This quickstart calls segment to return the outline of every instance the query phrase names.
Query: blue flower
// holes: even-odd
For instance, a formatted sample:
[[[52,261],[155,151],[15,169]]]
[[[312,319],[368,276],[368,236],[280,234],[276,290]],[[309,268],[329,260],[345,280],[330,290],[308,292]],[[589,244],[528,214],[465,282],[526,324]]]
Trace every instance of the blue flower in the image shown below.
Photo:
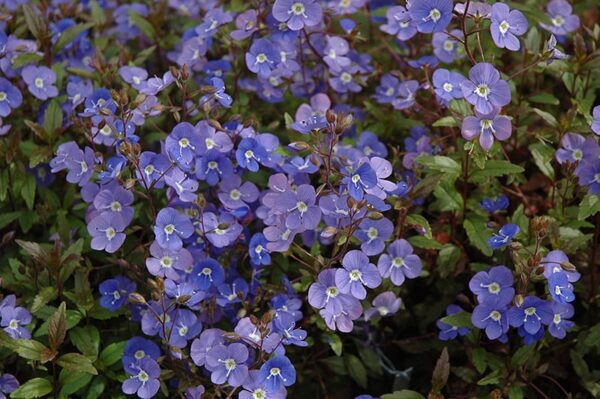
[[[99,285],[99,290],[102,295],[100,299],[100,305],[112,312],[116,311],[119,308],[127,301],[129,295],[136,290],[136,285],[134,282],[123,276],[117,276],[114,278],[106,280]]]
[[[252,236],[249,245],[249,251],[250,261],[253,266],[267,265],[271,264],[271,258],[269,253],[267,249],[267,244],[268,242],[265,237],[263,233],[257,233]]]
[[[503,210],[507,209],[509,205],[508,197],[504,195],[499,195],[495,200],[491,198],[485,198],[480,202],[480,207],[489,213],[494,213]]]
[[[376,173],[368,162],[363,162],[355,171],[348,171],[348,174],[343,178],[342,183],[346,185],[349,193],[352,198],[359,201],[363,199],[365,189],[369,189],[375,186],[377,183],[378,178]]]
[[[513,238],[520,230],[518,226],[514,224],[506,224],[499,230],[498,234],[494,234],[493,236],[488,239],[488,244],[494,249],[498,249],[507,246],[511,242]]]
[[[275,393],[284,386],[290,386],[294,384],[296,380],[296,372],[290,360],[285,356],[275,356],[262,365],[260,369],[259,379],[265,386],[268,392]]]
[[[239,144],[235,154],[239,167],[245,168],[253,172],[259,171],[259,163],[262,163],[268,159],[268,154],[265,148],[254,138],[244,138]]]
[[[448,26],[452,18],[453,6],[452,0],[419,0],[411,3],[409,10],[410,16],[417,25],[417,30],[422,33],[441,32]]]

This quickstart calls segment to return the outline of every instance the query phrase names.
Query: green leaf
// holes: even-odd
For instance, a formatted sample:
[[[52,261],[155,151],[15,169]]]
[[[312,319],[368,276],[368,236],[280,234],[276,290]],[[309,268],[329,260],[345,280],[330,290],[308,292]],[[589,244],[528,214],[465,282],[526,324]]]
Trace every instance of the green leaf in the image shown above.
[[[553,105],[557,105],[559,104],[559,100],[553,95],[549,93],[542,93],[533,96],[529,98],[529,101],[537,103]]]
[[[337,356],[341,356],[342,354],[343,348],[343,344],[341,338],[336,334],[332,334],[330,335],[326,335],[326,340],[329,344],[333,351]]]
[[[431,385],[432,383],[432,391],[436,392],[440,392],[441,390],[446,384],[448,380],[450,369],[450,365],[448,351],[446,347],[444,347],[441,354],[436,363],[432,376]]]
[[[37,63],[43,60],[43,55],[36,53],[24,53],[19,55],[12,59],[11,67],[14,69],[20,68],[29,64]]]
[[[437,200],[435,206],[441,211],[462,211],[463,207],[463,199],[454,186],[455,184],[444,181],[437,185],[434,189],[433,193]]]
[[[96,24],[93,22],[89,22],[87,23],[83,23],[72,26],[62,32],[58,37],[58,39],[54,45],[53,50],[54,53],[58,53],[63,49],[70,43],[80,34],[86,30],[94,26]]]
[[[493,371],[489,374],[478,381],[477,384],[482,386],[486,385],[490,385],[497,384],[500,382],[500,370],[499,369]]]
[[[545,111],[536,108],[532,108],[533,111],[539,116],[549,125],[553,127],[558,127],[558,122],[556,118],[551,114]]]
[[[367,373],[365,368],[359,358],[354,355],[350,354],[346,354],[344,357],[344,361],[349,374],[356,383],[361,387],[366,388],[367,384]]]
[[[459,126],[459,124],[457,120],[452,116],[446,116],[439,119],[432,124],[433,127],[455,127]]]
[[[439,320],[444,323],[456,327],[466,327],[473,328],[471,320],[471,313],[465,312],[460,312],[455,314],[443,317]]]
[[[153,26],[143,16],[138,13],[134,11],[130,10],[129,13],[129,18],[133,24],[137,26],[144,35],[151,39],[155,38],[155,30]]]
[[[425,167],[426,170],[434,170],[446,173],[452,173],[458,175],[462,174],[462,169],[461,165],[451,158],[446,156],[435,156],[423,155],[425,156],[420,156],[415,159],[417,163]]]
[[[505,160],[488,160],[485,164],[485,168],[482,170],[478,170],[472,173],[470,181],[471,180],[474,182],[481,182],[485,180],[485,178],[492,177],[499,177],[505,175],[509,175],[521,173],[525,170],[522,167],[511,163]]]
[[[427,239],[432,239],[432,230],[429,223],[426,218],[421,215],[417,214],[411,214],[407,216],[406,220],[410,225],[417,226],[421,227],[425,229],[425,232],[424,237],[429,238]]]
[[[59,101],[54,98],[49,104],[44,113],[44,130],[50,135],[62,126],[63,116]]]
[[[442,244],[437,241],[433,239],[429,239],[423,236],[417,235],[419,236],[413,236],[408,238],[409,243],[414,247],[424,249],[431,249],[438,250],[442,248]]]
[[[96,369],[93,365],[91,360],[83,355],[78,353],[69,353],[62,356],[57,360],[57,364],[64,368],[68,370],[73,371],[97,375],[98,373]]]
[[[584,220],[591,216],[595,215],[596,213],[600,212],[600,196],[588,193],[579,205],[578,216],[578,220]]]
[[[535,352],[535,346],[531,345],[527,345],[519,348],[513,355],[511,359],[511,367],[515,368],[524,364],[530,359],[532,358]]]
[[[326,365],[333,372],[337,375],[348,375],[348,371],[345,364],[343,357],[333,356],[328,358],[323,359],[319,360]]]
[[[479,373],[483,373],[487,367],[487,354],[485,350],[485,349],[478,347],[474,348],[471,354],[472,356],[472,362],[476,369]]]
[[[486,239],[490,237],[490,234],[486,226],[486,220],[478,216],[474,215],[470,215],[463,223],[463,227],[464,227],[470,242],[473,246],[479,249],[484,255],[489,256],[493,255],[493,250],[488,243]]]
[[[524,205],[520,204],[513,214],[511,218],[511,223],[515,224],[519,226],[521,232],[525,233],[529,231],[529,219],[524,213]]]
[[[554,157],[555,150],[551,147],[541,142],[536,143],[532,144],[528,147],[531,152],[534,161],[536,165],[545,176],[553,180],[555,175],[551,162]]]
[[[47,31],[47,27],[43,17],[37,8],[34,9],[30,4],[26,3],[22,6],[27,27],[36,39],[41,40]]]
[[[29,380],[19,387],[17,390],[10,394],[10,398],[15,399],[24,399],[39,398],[44,396],[52,392],[52,386],[51,382],[46,379],[42,378],[34,378]]]
[[[153,54],[156,52],[156,46],[152,46],[143,50],[138,53],[135,59],[135,64],[139,65],[145,63],[148,58]]]
[[[120,342],[112,343],[105,347],[101,352],[98,358],[98,362],[104,367],[110,366],[120,360],[123,354],[126,341],[122,341]]]
[[[106,22],[106,18],[105,13],[103,8],[99,6],[98,2],[96,0],[92,0],[90,1],[91,9],[91,13],[92,21],[93,21],[95,25],[102,25]]]
[[[452,244],[445,244],[441,249],[438,254],[436,261],[436,269],[440,274],[441,278],[446,278],[455,272],[457,264],[460,259],[461,255],[460,249],[456,246]]]
[[[382,375],[383,371],[382,370],[380,356],[372,348],[366,347],[358,346],[358,350],[359,356],[365,366],[372,372],[377,376]]]
[[[62,369],[60,373],[59,380],[62,387],[60,391],[61,395],[65,397],[69,397],[80,390],[88,384],[94,378],[93,375],[85,373],[73,371],[66,369]],[[78,397],[82,396],[76,395]]]
[[[383,395],[379,398],[384,399],[425,399],[425,397],[419,393],[415,391],[409,390],[403,390],[399,391],[395,391],[394,393],[386,394]]]
[[[36,182],[35,177],[31,174],[27,173],[25,177],[24,185],[21,189],[21,195],[27,205],[28,209],[32,210],[35,200],[36,186]]]
[[[28,339],[15,339],[14,342],[14,350],[20,357],[31,360],[35,360],[40,361],[42,358],[42,351],[47,348],[41,343],[37,341]]]
[[[69,331],[69,337],[71,341],[80,352],[94,360],[97,358],[99,350],[100,340],[100,335],[98,329],[92,325],[88,325],[83,327],[76,327]]]
[[[57,296],[57,289],[54,287],[43,287],[40,291],[35,297],[33,303],[31,307],[31,312],[35,313],[37,312],[50,301],[55,299]]]
[[[573,348],[570,352],[571,361],[573,368],[578,376],[583,380],[589,380],[590,376],[590,371],[588,366],[582,355]]]
[[[49,320],[48,325],[48,335],[50,347],[53,349],[57,349],[64,341],[66,334],[67,329],[66,316],[66,303],[62,302],[56,311]]]
[[[2,229],[12,222],[18,218],[21,213],[20,211],[16,211],[14,212],[4,213],[0,214],[0,229]]]

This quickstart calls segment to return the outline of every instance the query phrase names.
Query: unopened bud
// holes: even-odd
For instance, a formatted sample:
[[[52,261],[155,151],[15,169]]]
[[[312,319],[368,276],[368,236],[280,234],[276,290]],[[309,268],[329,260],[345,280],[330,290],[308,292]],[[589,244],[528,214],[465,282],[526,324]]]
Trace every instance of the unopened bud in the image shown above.
[[[303,141],[296,141],[298,142],[293,142],[287,145],[293,149],[300,151],[306,150],[311,147],[310,146],[309,144]]]
[[[519,307],[523,304],[524,300],[523,296],[519,294],[517,294],[514,299],[514,302],[517,307]]]
[[[128,299],[130,303],[135,304],[141,305],[146,304],[146,301],[144,297],[140,294],[136,292],[130,294],[129,295]]]
[[[334,111],[330,109],[329,108],[326,112],[326,118],[327,122],[331,124],[335,122],[337,119],[337,117]]]

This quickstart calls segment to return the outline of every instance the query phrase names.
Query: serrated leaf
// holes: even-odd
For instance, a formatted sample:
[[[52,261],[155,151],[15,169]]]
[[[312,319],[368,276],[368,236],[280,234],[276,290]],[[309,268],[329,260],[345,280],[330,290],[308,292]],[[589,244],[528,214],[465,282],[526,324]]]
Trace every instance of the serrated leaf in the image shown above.
[[[14,342],[14,346],[13,350],[21,357],[27,359],[40,361],[42,358],[42,350],[47,349],[45,345],[37,341],[29,339],[15,339]]]
[[[414,247],[418,248],[439,250],[444,246],[434,239],[429,239],[423,236],[413,236],[408,238],[409,243]]]
[[[80,372],[95,375],[99,374],[96,369],[93,365],[91,360],[83,355],[78,353],[69,353],[62,356],[57,360],[57,364],[66,369],[72,371]]]
[[[435,170],[446,173],[451,173],[459,175],[462,171],[461,165],[451,158],[446,156],[439,156],[441,155],[433,156],[426,155],[415,158],[415,161],[419,164],[425,167],[426,169]]]
[[[579,205],[578,216],[578,220],[584,220],[591,216],[595,215],[596,213],[600,212],[600,196],[588,193],[584,198]]]
[[[486,221],[478,216],[471,215],[466,219],[464,220],[463,225],[468,237],[471,244],[475,247],[479,249],[484,255],[489,256],[493,255],[493,250],[488,243],[487,240],[491,235],[488,230],[486,226]]]
[[[367,383],[367,373],[365,368],[359,358],[354,355],[350,354],[346,354],[344,357],[344,362],[349,374],[356,383],[360,386],[366,389]]]
[[[98,362],[100,362],[104,368],[112,365],[121,359],[123,354],[125,345],[126,345],[126,340],[121,342],[111,343],[102,350],[98,358]]]
[[[500,370],[494,370],[489,374],[478,381],[477,384],[482,386],[486,385],[490,385],[497,384],[500,382]]]
[[[422,228],[426,231],[425,232],[424,236],[429,239],[432,239],[432,230],[429,223],[426,218],[421,215],[417,214],[411,214],[407,216],[406,220],[410,225],[423,227]]]
[[[98,329],[92,325],[88,325],[83,327],[76,327],[69,331],[69,336],[70,340],[81,353],[95,360],[97,358],[100,344],[100,335]]]
[[[32,313],[36,313],[38,311],[50,301],[55,299],[57,296],[57,289],[54,287],[43,287],[40,291],[35,297],[32,305],[30,309]]]
[[[9,395],[13,399],[26,399],[39,398],[44,396],[52,392],[52,384],[47,379],[41,378],[34,378],[27,381],[23,384],[16,390]]]
[[[532,144],[528,147],[533,157],[533,159],[536,165],[544,175],[553,180],[555,175],[551,162],[554,156],[555,150],[551,147],[541,142]]]
[[[48,324],[48,335],[50,347],[53,349],[57,349],[64,341],[66,334],[67,330],[66,317],[66,303],[62,302],[59,306],[55,313],[50,317]]]
[[[460,312],[458,313],[441,318],[440,321],[451,326],[458,327],[468,327],[472,329],[473,325],[471,321],[471,313],[465,312]]]

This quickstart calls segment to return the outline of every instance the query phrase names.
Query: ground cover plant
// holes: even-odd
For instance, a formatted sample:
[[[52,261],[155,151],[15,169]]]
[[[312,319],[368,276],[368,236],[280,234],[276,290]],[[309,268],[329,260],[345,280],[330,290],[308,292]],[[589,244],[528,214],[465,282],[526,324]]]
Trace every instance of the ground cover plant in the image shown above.
[[[566,1],[339,0],[139,0],[0,0],[0,398],[315,398],[398,399],[435,398],[584,398],[600,396],[600,52],[597,0]]]

